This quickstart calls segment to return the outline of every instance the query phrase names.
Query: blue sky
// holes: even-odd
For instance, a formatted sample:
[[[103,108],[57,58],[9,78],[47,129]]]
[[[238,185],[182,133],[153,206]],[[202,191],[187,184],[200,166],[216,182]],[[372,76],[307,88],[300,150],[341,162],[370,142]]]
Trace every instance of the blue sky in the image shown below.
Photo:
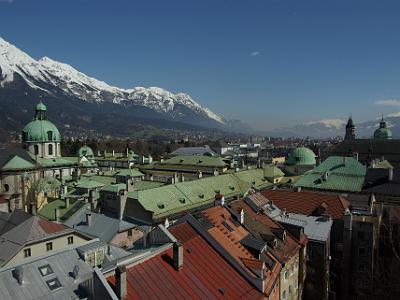
[[[340,0],[181,0],[144,0],[140,1],[126,0],[101,1],[77,0],[60,1],[50,0],[0,0],[0,35],[35,58],[46,56],[70,64],[82,72],[120,87],[157,86],[176,92],[186,92],[200,103],[226,118],[239,118],[259,129],[267,129],[323,119],[346,119],[351,112],[357,122],[400,111],[400,1]]]

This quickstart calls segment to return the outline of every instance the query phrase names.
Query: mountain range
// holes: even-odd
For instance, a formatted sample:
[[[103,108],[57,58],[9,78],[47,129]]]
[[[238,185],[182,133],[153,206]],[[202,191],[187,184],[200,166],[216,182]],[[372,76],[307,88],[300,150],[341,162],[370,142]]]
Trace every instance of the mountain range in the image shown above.
[[[348,120],[334,119],[325,119],[327,120],[322,120],[310,122],[289,127],[274,129],[264,134],[273,136],[290,137],[303,137],[324,138],[341,136],[343,137],[345,133],[345,127]],[[363,121],[357,122],[354,118],[356,129],[356,138],[371,138],[378,127],[381,120],[381,118],[377,118],[373,120]],[[394,138],[400,138],[400,113],[393,113],[385,116],[385,120],[387,123],[387,127],[391,129]]]
[[[32,116],[32,107],[41,99],[50,108],[49,113],[56,124],[79,130],[83,128],[100,130],[111,135],[122,133],[129,136],[130,130],[143,130],[151,128],[168,128],[182,130],[208,130],[212,129],[227,130],[251,130],[239,121],[228,121],[195,101],[186,93],[174,93],[158,87],[135,87],[131,89],[124,89],[112,86],[102,81],[88,76],[69,65],[46,57],[36,60],[0,37],[0,103],[1,111],[0,115],[5,122],[1,125],[5,128],[20,129]]]

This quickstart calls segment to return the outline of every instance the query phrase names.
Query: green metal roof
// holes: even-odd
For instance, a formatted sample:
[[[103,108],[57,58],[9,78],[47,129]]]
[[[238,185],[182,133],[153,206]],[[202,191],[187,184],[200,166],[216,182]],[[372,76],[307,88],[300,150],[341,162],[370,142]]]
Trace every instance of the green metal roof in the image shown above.
[[[78,164],[69,159],[62,157],[57,157],[55,158],[39,158],[37,159],[37,163],[43,167],[53,167],[72,166]],[[32,154],[33,159],[35,159],[33,155]]]
[[[69,207],[67,209],[65,206],[65,201],[57,199],[45,205],[42,209],[38,211],[38,215],[47,219],[48,220],[54,220],[55,218],[55,209],[59,209],[60,217],[61,218],[69,211],[74,208],[74,206],[80,201],[71,202]]]
[[[4,171],[22,170],[31,169],[35,168],[35,166],[31,163],[27,161],[16,155],[16,156],[13,157],[7,162],[2,166],[1,170]]]
[[[201,155],[192,155],[190,156],[176,156],[172,158],[165,160],[166,161],[159,163],[162,164],[169,164],[188,165],[216,167],[224,167],[228,165],[221,157],[213,157]]]
[[[331,190],[340,191],[357,192],[361,191],[366,172],[366,167],[356,160],[355,158],[351,157],[332,156],[329,157],[317,167],[307,173],[294,184],[294,186],[316,189]]]
[[[139,177],[144,176],[144,174],[140,172],[137,168],[132,168],[134,169],[122,169],[118,171],[119,172],[115,174],[118,176],[124,176]]]
[[[243,195],[250,187],[254,185],[258,187],[273,185],[264,178],[264,173],[262,169],[255,169],[235,173],[203,178],[197,180],[179,183],[141,191],[129,192],[130,201],[138,201],[146,210],[154,213],[153,218],[160,218],[174,214],[211,203],[215,198],[215,194],[218,192],[227,197],[238,195]]]
[[[75,186],[79,188],[88,189],[93,189],[105,186],[105,184],[97,181],[91,178],[86,179],[86,178],[78,181],[77,181]]]
[[[295,149],[289,154],[288,160],[286,162],[287,165],[314,165],[316,164],[316,160],[315,158],[316,156],[313,151],[308,148],[304,147],[300,147]]]
[[[47,109],[47,107],[41,102],[37,104],[36,107],[36,111],[46,111]]]
[[[166,185],[165,183],[161,182],[153,181],[141,180],[136,182],[135,181],[133,189],[136,191],[140,191],[150,189],[157,188]]]
[[[278,167],[274,166],[266,166],[268,167],[264,168],[264,176],[267,178],[276,178],[285,176],[285,175]]]
[[[105,187],[101,188],[101,191],[104,191],[116,193],[122,190],[126,189],[126,184],[122,183],[118,183],[120,184],[115,184],[104,186]]]
[[[374,135],[374,139],[381,139],[383,140],[392,139],[392,133],[390,129],[388,128],[379,128],[375,130]]]

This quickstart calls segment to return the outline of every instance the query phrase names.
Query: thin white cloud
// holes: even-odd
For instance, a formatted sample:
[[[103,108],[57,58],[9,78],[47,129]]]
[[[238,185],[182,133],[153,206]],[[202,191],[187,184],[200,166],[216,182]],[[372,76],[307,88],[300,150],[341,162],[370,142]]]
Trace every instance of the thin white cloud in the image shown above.
[[[400,99],[385,99],[383,100],[379,100],[375,102],[375,105],[386,106],[400,106]]]
[[[251,56],[256,56],[260,55],[260,52],[258,51],[253,51],[255,52],[251,52],[250,55]]]

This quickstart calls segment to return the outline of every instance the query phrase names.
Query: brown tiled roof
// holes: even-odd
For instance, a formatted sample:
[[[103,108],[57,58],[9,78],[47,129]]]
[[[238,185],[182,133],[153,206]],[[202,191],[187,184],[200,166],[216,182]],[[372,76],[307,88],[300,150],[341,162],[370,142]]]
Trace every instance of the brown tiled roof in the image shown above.
[[[214,226],[207,231],[229,254],[231,256],[247,270],[251,272],[244,263],[243,258],[245,261],[252,260],[258,260],[258,257],[256,257],[245,248],[240,242],[244,238],[250,234],[247,230],[236,221],[233,220],[233,217],[227,209],[221,206],[217,206],[203,211],[202,215],[209,219]],[[264,274],[265,282],[265,293],[269,295],[275,283],[279,278],[279,273],[281,269],[281,264],[267,251],[266,254],[273,264],[272,270],[265,268]]]
[[[245,214],[244,225],[254,236],[260,239],[265,239],[264,236],[273,236],[277,241],[277,246],[274,248],[271,247],[269,248],[273,255],[279,259],[283,263],[290,259],[298,252],[301,247],[300,243],[292,236],[286,231],[286,238],[283,240],[281,239],[284,228],[277,222],[272,219],[268,216],[264,214],[257,214],[243,199],[236,201],[232,202],[230,205],[235,212],[239,212],[243,209]]]
[[[266,189],[260,192],[270,200],[272,200],[275,205],[281,209],[286,209],[287,212],[296,213],[306,215],[310,215],[324,203],[327,207],[326,208],[325,213],[329,215],[334,219],[340,219],[342,218],[346,208],[349,208],[349,202],[341,196],[324,193],[305,191],[296,192],[298,191],[280,190],[268,190]]]
[[[194,230],[192,226],[187,223],[184,223],[170,228],[170,232],[179,240],[183,241],[183,268],[177,272],[172,265],[172,250],[170,249],[143,262],[132,267],[127,270],[127,290],[128,294],[125,300],[130,299],[264,299],[263,294],[259,292],[247,281],[221,256],[214,249],[211,245]],[[113,276],[107,280],[114,286],[115,284],[115,277]]]

